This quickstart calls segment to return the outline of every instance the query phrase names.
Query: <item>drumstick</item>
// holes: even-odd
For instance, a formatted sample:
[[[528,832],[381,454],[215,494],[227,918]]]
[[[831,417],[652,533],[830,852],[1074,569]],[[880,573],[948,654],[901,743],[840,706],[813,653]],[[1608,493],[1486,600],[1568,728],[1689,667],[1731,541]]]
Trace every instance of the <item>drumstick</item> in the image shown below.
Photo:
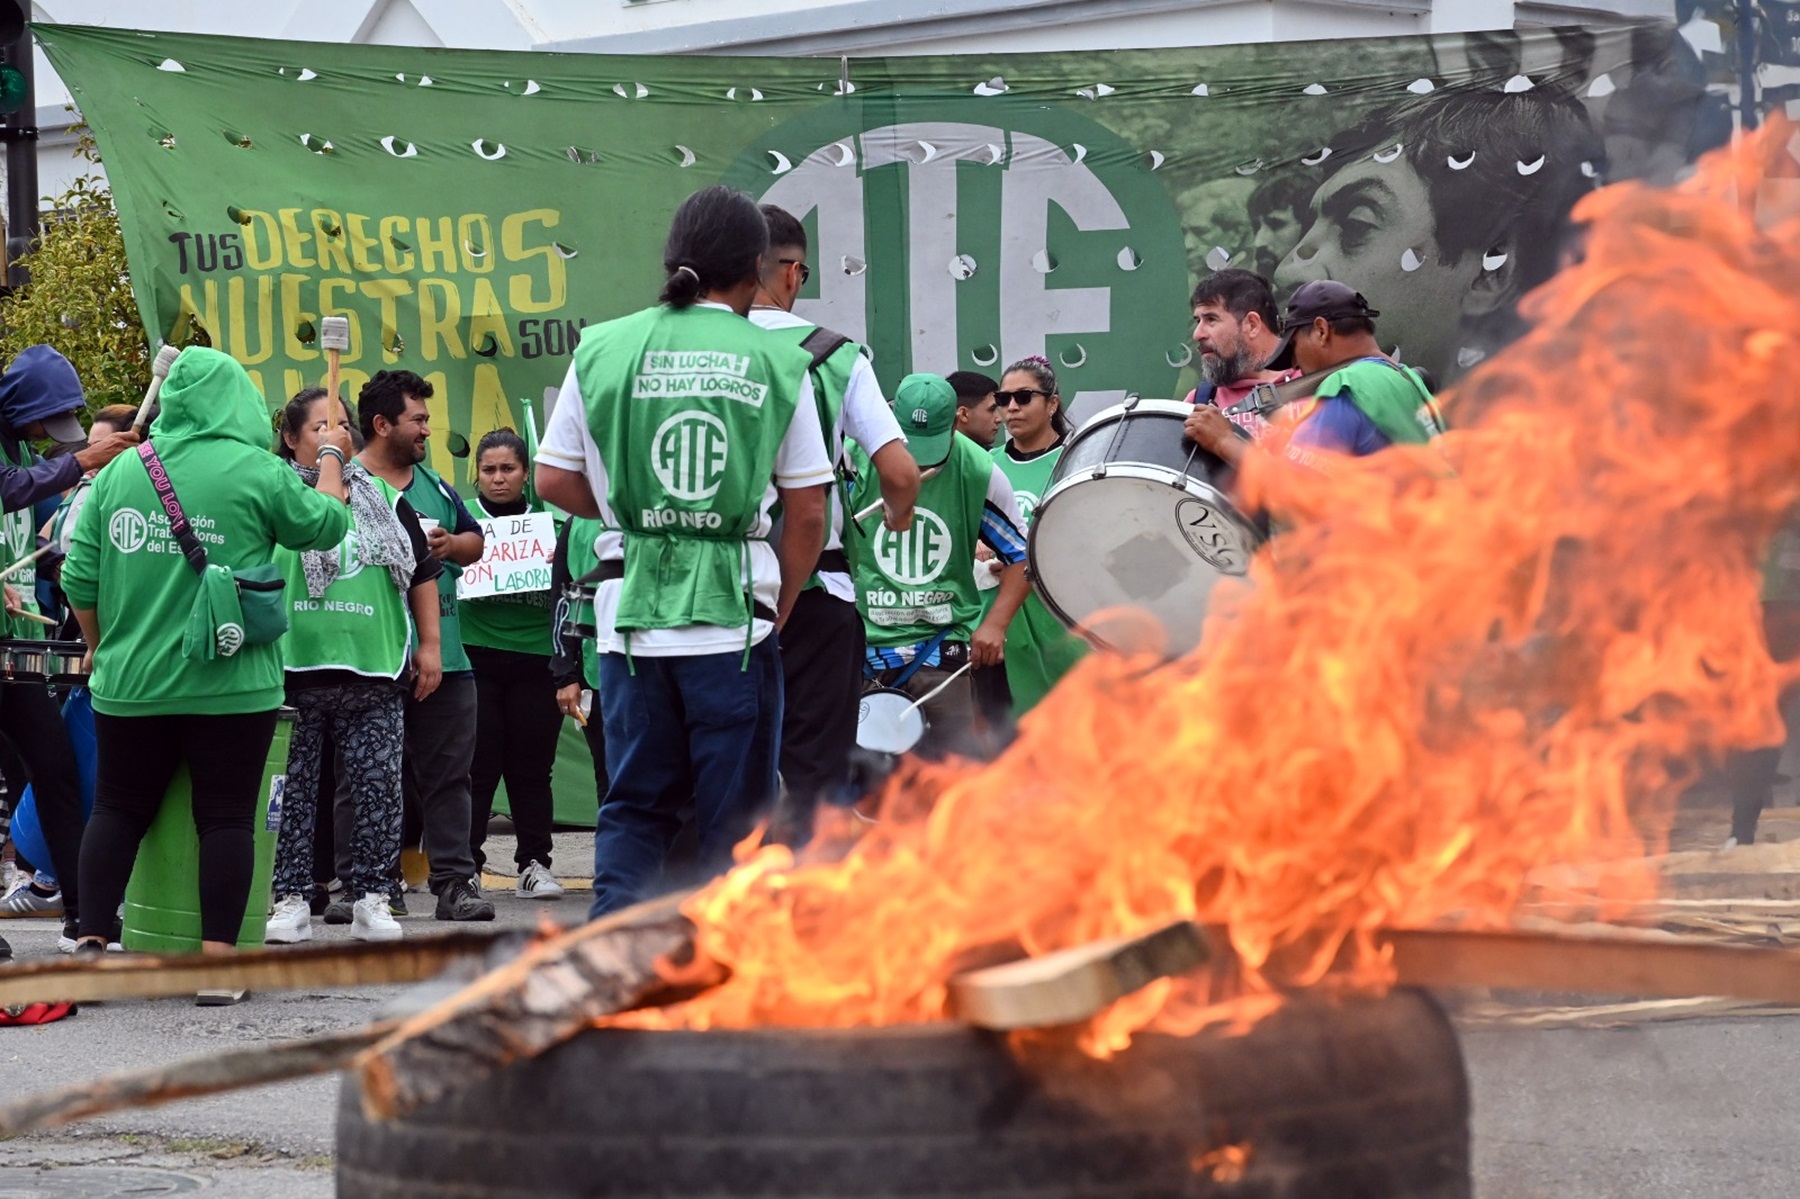
[[[55,547],[55,543],[51,542],[39,548],[0,571],[0,581],[9,578],[42,556],[52,551]]]
[[[947,688],[958,677],[969,670],[974,664],[970,661],[959,668],[946,678],[930,691],[916,700],[898,715],[903,716],[915,710]]]
[[[164,345],[157,353],[152,364],[152,378],[133,422],[133,431],[141,435],[149,420],[150,413],[163,383],[181,352],[180,348]]]
[[[57,627],[60,622],[36,613],[21,609],[6,608],[6,615],[22,618],[52,627]]]
[[[853,519],[859,523],[868,518],[878,511],[882,510],[885,504],[884,499],[878,498],[875,501],[853,515]],[[920,476],[921,483],[935,476],[942,467],[933,467],[921,471]]]
[[[347,422],[347,416],[338,394],[340,375],[340,354],[349,348],[349,322],[346,316],[326,316],[321,318],[319,326],[320,346],[326,352],[328,368],[327,389],[331,402],[326,414],[328,428],[334,426],[340,416]]]

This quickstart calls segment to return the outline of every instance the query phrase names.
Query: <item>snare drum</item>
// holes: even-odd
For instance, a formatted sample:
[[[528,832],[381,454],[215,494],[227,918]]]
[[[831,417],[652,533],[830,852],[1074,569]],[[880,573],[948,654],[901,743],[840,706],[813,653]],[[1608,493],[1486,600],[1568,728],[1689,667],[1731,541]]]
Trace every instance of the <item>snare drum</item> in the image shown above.
[[[1149,613],[1166,632],[1165,653],[1174,658],[1198,645],[1211,592],[1222,577],[1243,575],[1266,535],[1257,522],[1242,515],[1229,498],[1232,468],[1185,437],[1184,423],[1192,407],[1177,401],[1135,399],[1096,414],[1069,442],[1036,509],[1027,540],[1030,571],[1043,602],[1064,622],[1074,627],[1109,609],[1135,608]],[[1105,646],[1105,638],[1088,628],[1089,638]]]
[[[929,723],[915,697],[899,689],[881,688],[866,692],[860,697],[856,742],[859,747],[870,752],[898,755],[911,751],[921,742],[929,728]]]
[[[64,685],[85,683],[88,674],[83,665],[86,655],[86,645],[79,641],[43,641],[20,639],[0,639],[0,680],[11,682],[32,682]]]

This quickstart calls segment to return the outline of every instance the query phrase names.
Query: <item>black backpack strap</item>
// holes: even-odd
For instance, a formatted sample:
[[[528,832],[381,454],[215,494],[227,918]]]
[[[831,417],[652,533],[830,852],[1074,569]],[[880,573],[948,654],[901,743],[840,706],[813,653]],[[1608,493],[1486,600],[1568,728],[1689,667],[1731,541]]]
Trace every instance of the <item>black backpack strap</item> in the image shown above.
[[[812,355],[809,371],[817,370],[841,347],[851,342],[850,338],[822,326],[816,326],[801,343],[801,347]]]
[[[829,450],[831,433],[829,411],[819,370],[836,352],[845,346],[854,344],[853,340],[824,326],[815,326],[800,343],[801,348],[812,356],[808,371],[813,385],[815,404],[822,432]],[[839,488],[844,492],[846,505],[848,501],[848,456],[840,445],[833,473],[837,475]]]

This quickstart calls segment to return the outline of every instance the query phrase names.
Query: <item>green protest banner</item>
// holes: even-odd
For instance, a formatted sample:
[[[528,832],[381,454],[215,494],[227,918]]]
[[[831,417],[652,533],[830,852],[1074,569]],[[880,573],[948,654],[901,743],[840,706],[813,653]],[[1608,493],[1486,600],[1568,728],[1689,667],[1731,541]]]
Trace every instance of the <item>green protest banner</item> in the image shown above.
[[[1555,268],[1569,205],[1600,182],[1691,160],[1700,90],[1646,86],[1693,57],[1665,26],[1118,52],[833,60],[635,58],[325,45],[40,25],[37,35],[95,131],[121,214],[138,306],[151,337],[178,342],[196,325],[252,372],[272,404],[324,377],[319,318],[349,317],[348,388],[385,366],[414,369],[434,383],[432,466],[468,487],[467,446],[493,427],[522,424],[521,398],[553,400],[580,329],[655,301],[668,216],[686,194],[721,180],[789,209],[809,227],[814,272],[799,313],[867,343],[886,387],[910,371],[999,370],[1029,353],[1050,357],[1077,418],[1127,395],[1180,396],[1196,379],[1187,296],[1196,277],[1227,265],[1271,272],[1282,289],[1325,273],[1355,284],[1382,310],[1381,339],[1447,382],[1514,333],[1516,299]],[[1653,94],[1664,107],[1632,121],[1634,97]]]

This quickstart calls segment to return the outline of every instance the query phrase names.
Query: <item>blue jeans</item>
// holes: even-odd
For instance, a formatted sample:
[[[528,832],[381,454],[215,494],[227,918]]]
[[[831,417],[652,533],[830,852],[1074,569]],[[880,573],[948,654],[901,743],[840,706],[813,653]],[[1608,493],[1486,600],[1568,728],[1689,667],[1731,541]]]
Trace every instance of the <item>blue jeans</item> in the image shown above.
[[[700,863],[708,871],[728,866],[732,847],[774,799],[784,692],[776,637],[769,636],[751,650],[746,670],[743,651],[684,657],[634,657],[632,665],[621,653],[600,656],[600,687],[610,784],[596,817],[593,918],[637,902],[657,880],[690,803],[698,827]]]

